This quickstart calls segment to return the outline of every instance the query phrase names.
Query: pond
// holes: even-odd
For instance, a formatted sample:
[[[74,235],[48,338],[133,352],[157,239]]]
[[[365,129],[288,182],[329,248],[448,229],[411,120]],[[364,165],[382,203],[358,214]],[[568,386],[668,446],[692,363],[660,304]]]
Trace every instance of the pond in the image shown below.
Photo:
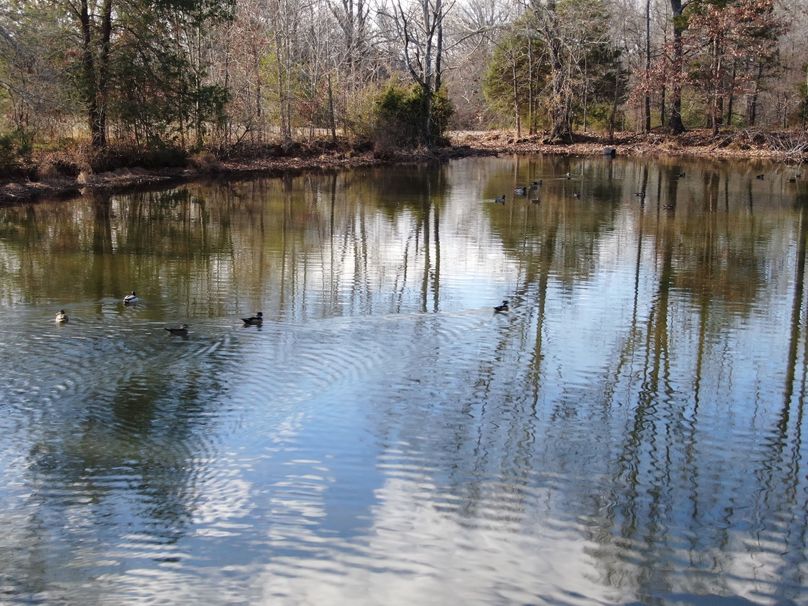
[[[0,210],[0,602],[86,604],[194,603],[217,604],[808,604],[808,424],[805,413],[808,341],[805,277],[808,177],[786,166],[702,162],[511,156],[457,160],[445,165],[383,168],[267,179],[195,183],[164,191],[92,196]],[[241,320],[260,311],[264,323],[246,327]],[[188,323],[187,337],[163,329]],[[132,289],[140,296],[137,305],[121,303]],[[53,322],[61,308],[70,321]],[[508,313],[493,311],[505,299]]]

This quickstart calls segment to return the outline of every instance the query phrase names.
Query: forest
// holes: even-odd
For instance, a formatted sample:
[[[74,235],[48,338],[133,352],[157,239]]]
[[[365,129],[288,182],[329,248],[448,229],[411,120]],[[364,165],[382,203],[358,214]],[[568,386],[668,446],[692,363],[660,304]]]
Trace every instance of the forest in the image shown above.
[[[203,149],[219,156],[233,150],[316,140],[347,141],[379,151],[397,147],[429,147],[444,144],[446,130],[481,131],[506,128],[519,137],[538,136],[546,143],[568,143],[584,133],[610,136],[617,132],[678,134],[690,130],[805,133],[808,122],[808,0],[214,0],[5,0],[0,6],[0,173],[8,174],[38,155],[68,150],[92,158],[129,155],[134,162],[169,165]]]

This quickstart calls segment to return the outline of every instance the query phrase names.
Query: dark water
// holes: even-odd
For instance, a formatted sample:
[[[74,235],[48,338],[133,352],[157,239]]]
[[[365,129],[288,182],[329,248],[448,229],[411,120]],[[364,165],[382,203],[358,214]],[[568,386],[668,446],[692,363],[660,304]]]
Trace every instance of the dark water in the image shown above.
[[[789,183],[789,167],[522,158],[461,160],[440,168],[400,168],[182,187],[172,191],[96,197],[0,210],[0,603],[107,604],[808,604],[808,456],[805,408],[808,344],[805,276],[808,180]],[[515,198],[513,186],[542,178],[542,188]],[[244,328],[239,319],[261,310],[264,326]],[[190,323],[188,338],[172,337],[163,327]],[[125,308],[120,299],[134,288],[143,300]],[[60,307],[71,317],[65,326],[52,322]],[[502,298],[511,302],[509,314],[492,313]]]

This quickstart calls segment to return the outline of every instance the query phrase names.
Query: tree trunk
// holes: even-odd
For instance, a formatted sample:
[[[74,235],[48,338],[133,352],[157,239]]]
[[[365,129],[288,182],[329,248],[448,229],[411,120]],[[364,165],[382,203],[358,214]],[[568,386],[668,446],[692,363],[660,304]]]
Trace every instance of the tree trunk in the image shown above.
[[[512,55],[512,82],[514,105],[516,133],[517,140],[521,138],[521,123],[520,108],[518,92],[518,81],[516,71],[516,57]]]
[[[442,64],[443,42],[443,29],[442,25],[443,19],[443,15],[439,13],[442,9],[441,2],[438,2],[436,6],[436,18],[439,19],[437,26],[437,35],[435,63],[434,92],[437,93],[440,89],[442,85]]]
[[[540,29],[549,58],[551,86],[550,109],[551,131],[548,140],[553,143],[562,142],[572,142],[572,127],[570,121],[569,104],[566,91],[567,79],[563,56],[564,50],[559,31],[555,0],[548,0],[545,6],[537,5],[535,9],[540,25]]]
[[[609,143],[613,142],[614,138],[615,122],[618,104],[619,94],[619,86],[620,68],[619,63],[615,60],[614,73],[615,71],[614,80],[614,86],[611,111],[610,110],[609,125]]]
[[[587,113],[588,107],[587,103],[588,99],[587,97],[588,89],[588,75],[586,57],[584,57],[584,75],[583,106],[583,122],[582,129],[585,134],[587,131],[587,120],[588,116]]]
[[[755,78],[754,91],[748,106],[747,113],[747,122],[749,126],[755,126],[757,115],[757,103],[760,87],[760,81],[762,77],[763,67],[762,62],[759,62],[757,73]]]
[[[201,100],[201,80],[199,71],[202,62],[201,55],[201,31],[198,25],[196,28],[196,63],[194,67],[195,105],[195,147],[201,150],[203,142],[203,126]]]
[[[645,78],[647,87],[650,80],[651,58],[650,27],[650,10],[651,0],[646,0],[646,32],[645,65]],[[651,97],[647,90],[644,97],[644,133],[650,133],[651,129]]]
[[[424,142],[427,146],[431,146],[432,142],[432,114],[433,108],[431,87],[423,86],[422,89],[423,102],[424,130],[423,134]]]
[[[533,71],[532,43],[529,28],[527,34],[528,80],[527,85],[528,83],[528,126],[530,136],[535,134],[534,116],[533,114],[534,96]]]
[[[433,89],[430,93],[428,111],[428,145],[432,146],[436,141],[437,137],[435,132],[433,116],[433,96],[438,93],[442,84],[442,64],[443,42],[443,29],[442,24],[443,20],[442,5],[441,0],[437,0],[436,5],[435,14],[434,18],[438,20],[437,25],[437,36],[435,54],[435,68]]]
[[[681,0],[670,0],[673,16],[673,32],[672,87],[670,115],[668,123],[668,129],[673,134],[682,134],[685,130],[681,116],[681,101],[683,70],[683,42],[682,38],[684,30],[684,25],[682,17],[682,11],[683,9]]]
[[[336,125],[333,96],[332,81],[330,72],[327,77],[328,89],[329,117],[330,127],[332,139],[332,142],[336,143],[337,139],[336,132]]]
[[[714,37],[712,45],[713,64],[712,69],[712,83],[711,122],[712,133],[713,137],[717,136],[719,131],[721,118],[723,114],[722,101],[720,98],[721,86],[722,56],[721,46],[719,37]]]
[[[91,140],[93,148],[100,148],[105,146],[105,139],[103,130],[99,128],[102,121],[99,115],[99,105],[96,68],[93,47],[92,23],[87,0],[81,0],[80,21],[82,33],[82,73],[84,80],[84,100],[86,105],[88,124],[91,136]]]
[[[552,62],[552,88],[551,113],[552,127],[550,137],[551,142],[571,142],[572,136],[572,130],[569,117],[564,89],[566,84],[563,64],[561,60],[561,53],[560,42],[556,39],[551,50]]]
[[[728,104],[726,120],[726,125],[731,128],[732,126],[733,115],[734,105],[734,97],[736,77],[737,65],[737,61],[733,61],[733,64],[730,82]]]
[[[98,138],[100,147],[104,147],[107,143],[106,130],[107,109],[108,101],[108,90],[111,36],[112,28],[112,0],[104,0],[102,7],[101,38],[100,42],[101,46],[99,55],[98,70]]]
[[[287,68],[290,67],[286,61],[285,45],[281,40],[280,26],[275,31],[275,41],[277,68],[276,72],[278,84],[280,119],[280,128],[284,144],[288,144],[291,139],[291,128],[286,85]]]

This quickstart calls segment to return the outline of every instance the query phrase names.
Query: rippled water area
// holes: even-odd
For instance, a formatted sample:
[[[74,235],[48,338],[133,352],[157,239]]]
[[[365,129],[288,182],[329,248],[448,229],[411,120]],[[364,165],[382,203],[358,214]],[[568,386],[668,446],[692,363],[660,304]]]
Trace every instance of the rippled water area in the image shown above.
[[[667,604],[736,606],[808,604],[808,387],[808,287],[805,283],[808,224],[808,177],[787,166],[675,161],[508,156],[457,160],[443,166],[393,167],[272,179],[187,184],[172,190],[90,196],[0,209],[0,604],[499,605]],[[245,326],[241,320],[260,311],[263,325]],[[186,337],[163,329],[188,323]],[[140,300],[132,306],[121,302],[134,289]],[[70,321],[53,321],[62,308]],[[493,311],[505,299],[507,313]]]

